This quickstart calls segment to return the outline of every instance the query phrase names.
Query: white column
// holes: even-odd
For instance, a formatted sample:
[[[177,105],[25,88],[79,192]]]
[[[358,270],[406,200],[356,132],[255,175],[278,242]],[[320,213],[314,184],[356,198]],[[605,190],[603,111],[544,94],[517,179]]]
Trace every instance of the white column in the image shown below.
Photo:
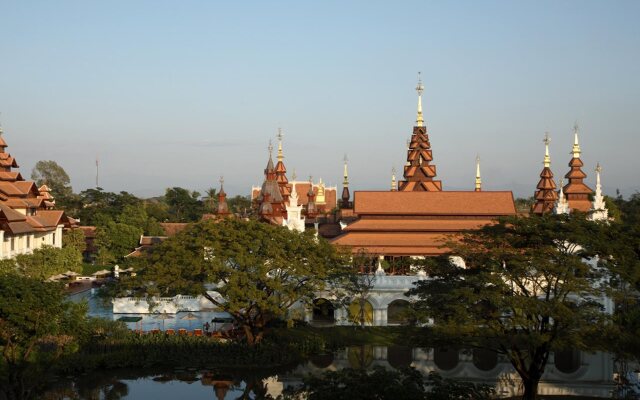
[[[2,230],[0,230],[0,259],[6,259],[4,250],[5,246],[4,239],[4,233],[6,233]]]

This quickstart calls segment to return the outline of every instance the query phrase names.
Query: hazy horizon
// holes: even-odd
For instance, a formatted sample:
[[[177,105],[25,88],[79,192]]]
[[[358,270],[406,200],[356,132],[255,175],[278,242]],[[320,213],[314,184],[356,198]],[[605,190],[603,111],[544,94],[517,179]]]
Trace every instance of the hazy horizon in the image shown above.
[[[410,1],[394,4],[383,2],[264,3],[160,2],[153,1],[96,3],[74,2],[0,1],[0,119],[9,148],[26,179],[38,160],[56,160],[69,174],[76,193],[95,185],[95,159],[100,159],[100,186],[109,191],[127,191],[142,197],[162,196],[166,187],[178,186],[200,191],[219,186],[218,179],[223,174],[228,195],[245,194],[262,182],[269,140],[274,140],[279,127],[283,128],[285,161],[290,180],[294,168],[299,180],[320,177],[329,185],[341,186],[344,153],[348,154],[351,190],[388,190],[392,166],[401,174],[416,112],[416,73],[421,70],[425,87],[423,106],[438,175],[445,190],[473,190],[476,154],[480,156],[484,190],[513,190],[516,197],[532,196],[542,167],[544,131],[551,135],[552,169],[558,182],[569,169],[573,122],[578,121],[588,186],[595,187],[594,166],[600,161],[605,192],[613,196],[618,187],[626,197],[640,188],[637,178],[640,110],[640,26],[635,20],[640,11],[640,1],[451,2],[441,3]]]

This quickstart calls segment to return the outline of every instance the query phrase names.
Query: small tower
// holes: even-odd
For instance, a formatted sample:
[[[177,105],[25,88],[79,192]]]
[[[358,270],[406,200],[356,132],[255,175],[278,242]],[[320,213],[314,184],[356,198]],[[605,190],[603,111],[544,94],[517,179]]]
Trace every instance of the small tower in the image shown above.
[[[581,159],[581,150],[578,137],[579,128],[576,122],[573,129],[574,135],[574,143],[572,149],[572,158],[569,163],[570,170],[565,176],[568,182],[563,189],[571,210],[576,209],[583,212],[589,212],[592,205],[589,197],[593,194],[593,190],[586,185],[583,181],[588,176],[580,169],[584,165]]]
[[[418,108],[416,124],[413,128],[413,133],[407,149],[407,161],[404,167],[404,180],[400,181],[398,187],[399,191],[442,191],[442,183],[438,180],[433,180],[436,176],[436,166],[429,163],[433,160],[432,152],[422,112],[422,94],[425,89],[419,76],[418,84],[416,88],[418,95]]]
[[[555,214],[568,214],[570,213],[570,209],[568,203],[564,195],[563,186],[564,182],[563,178],[560,182],[560,187],[558,199],[555,206],[554,211]]]
[[[307,193],[308,200],[307,204],[307,208],[306,212],[307,218],[311,219],[315,218],[318,214],[318,211],[315,200],[316,196],[313,189],[313,181],[311,175],[309,178],[309,189]]]
[[[343,209],[347,209],[351,208],[350,201],[349,183],[348,178],[348,170],[347,165],[348,161],[346,153],[344,156],[344,160],[343,183],[343,188],[341,198],[341,203],[340,207]]]
[[[596,175],[596,188],[592,205],[590,219],[594,221],[604,221],[608,220],[608,212],[602,191],[601,182],[600,176],[602,169],[598,162],[595,169]]]
[[[284,200],[277,181],[277,176],[272,158],[273,147],[270,141],[268,149],[269,151],[269,159],[266,167],[264,171],[265,179],[263,183],[259,194],[256,199],[258,206],[259,213],[263,215],[263,209],[269,211],[269,215],[275,218],[286,218],[286,212],[284,204]],[[268,208],[264,203],[269,203]]]
[[[281,128],[279,128],[277,137],[278,141],[278,145],[277,162],[275,168],[276,176],[276,180],[278,183],[284,203],[286,204],[288,200],[288,196],[290,195],[290,189],[287,178],[286,173],[287,171],[283,161],[284,158],[282,144],[283,134]]]
[[[299,204],[299,199],[295,184],[294,184],[291,191],[286,208],[287,214],[287,219],[282,221],[284,226],[291,230],[295,230],[299,232],[304,232],[305,228],[305,219],[302,215],[302,205]]]
[[[223,217],[229,215],[230,213],[226,200],[226,194],[223,187],[224,182],[224,178],[221,176],[219,181],[220,183],[220,190],[218,194],[218,198],[217,215]]]
[[[325,188],[325,184],[322,179],[323,178],[320,178],[317,186],[316,203],[318,205],[325,205],[326,203]]]
[[[537,185],[537,190],[534,196],[535,201],[531,211],[532,213],[541,215],[545,213],[551,212],[554,208],[557,198],[556,187],[550,167],[551,160],[549,154],[549,147],[550,139],[548,133],[545,133],[545,137],[543,141],[545,145],[545,155],[543,163],[543,169],[540,175],[540,179]]]
[[[475,191],[478,192],[482,190],[482,184],[480,172],[480,159],[479,154],[476,158],[476,168],[475,187]]]
[[[392,174],[391,179],[391,191],[397,191],[396,175],[396,171],[395,167],[392,167],[391,174]]]

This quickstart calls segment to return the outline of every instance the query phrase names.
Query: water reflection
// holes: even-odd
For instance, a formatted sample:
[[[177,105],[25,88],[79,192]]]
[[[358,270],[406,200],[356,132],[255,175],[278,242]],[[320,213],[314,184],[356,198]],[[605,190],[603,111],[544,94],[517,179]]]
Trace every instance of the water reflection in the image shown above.
[[[152,398],[156,400],[185,398],[194,399],[274,399],[286,388],[295,388],[302,384],[302,378],[310,374],[319,375],[329,370],[338,370],[346,368],[371,368],[378,366],[392,369],[410,366],[426,375],[435,371],[448,378],[458,378],[476,383],[485,383],[496,386],[497,394],[503,397],[516,396],[520,390],[518,378],[510,364],[495,353],[484,350],[458,349],[451,347],[432,348],[426,349],[401,346],[384,347],[376,346],[354,346],[336,352],[312,357],[309,361],[295,367],[249,371],[179,369],[169,370],[121,370],[108,373],[95,373],[56,383],[42,399],[141,399]],[[541,395],[556,395],[582,397],[610,397],[612,389],[613,364],[610,356],[603,353],[560,352],[551,357],[539,389]]]

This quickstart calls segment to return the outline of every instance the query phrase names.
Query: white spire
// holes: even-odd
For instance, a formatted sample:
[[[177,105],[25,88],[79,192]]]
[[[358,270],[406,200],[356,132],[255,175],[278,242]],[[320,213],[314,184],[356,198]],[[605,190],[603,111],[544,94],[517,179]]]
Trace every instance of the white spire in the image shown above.
[[[544,163],[544,167],[550,167],[551,159],[550,161],[549,150],[550,138],[548,132],[545,132],[545,136],[543,141],[545,144],[545,155],[543,165]]]
[[[348,186],[349,182],[348,181],[348,170],[347,166],[348,160],[346,153],[344,156],[344,162],[343,181],[343,185],[344,187]]]
[[[581,150],[579,143],[578,132],[579,134],[579,127],[576,120],[573,128],[574,134],[574,142],[572,150],[573,156],[573,158],[580,158]]]
[[[595,169],[596,175],[596,187],[592,207],[590,219],[595,221],[608,220],[608,212],[602,191],[600,175],[602,168],[598,162]]]
[[[392,167],[391,174],[392,172],[391,185],[391,191],[397,191],[396,175],[396,171],[395,167]]]
[[[416,90],[418,94],[418,98],[417,115],[416,124],[418,127],[422,127],[424,123],[424,121],[422,109],[422,94],[424,90],[424,87],[422,83],[421,77],[421,73],[419,71],[418,73],[418,83],[416,87]]]
[[[476,158],[476,170],[475,187],[475,191],[481,191],[481,184],[482,186],[480,171],[480,159],[479,154]]]
[[[555,214],[569,214],[570,210],[569,206],[568,201],[564,195],[563,188],[564,184],[564,180],[562,179],[561,178],[560,185],[560,189],[558,198],[556,202],[554,210]]]
[[[292,190],[289,199],[289,206],[292,207],[297,207],[299,198],[296,189],[296,185],[294,184],[292,184]]]
[[[283,136],[282,132],[282,128],[278,128],[278,136],[277,134],[278,142],[278,152],[277,157],[278,161],[283,161],[284,156],[283,158],[282,140]]]

